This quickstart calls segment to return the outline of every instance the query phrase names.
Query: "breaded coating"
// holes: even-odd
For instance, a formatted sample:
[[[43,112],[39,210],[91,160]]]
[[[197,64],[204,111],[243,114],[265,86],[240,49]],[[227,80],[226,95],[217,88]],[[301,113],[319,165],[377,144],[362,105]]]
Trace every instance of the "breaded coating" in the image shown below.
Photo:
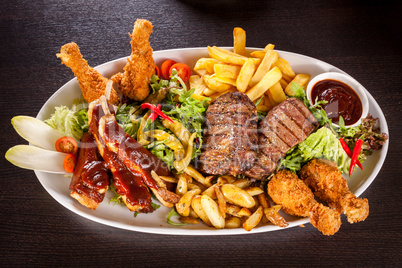
[[[152,23],[146,20],[141,19],[137,19],[134,25],[134,28],[132,34],[130,34],[132,51],[130,58],[127,59],[128,62],[124,68],[124,72],[121,81],[120,85],[123,95],[133,100],[140,101],[144,100],[150,93],[149,83],[152,76],[155,72],[155,64],[153,58],[153,51],[150,45],[149,40],[153,27]]]
[[[339,229],[341,224],[340,213],[337,211],[321,204],[316,201],[312,192],[304,182],[297,177],[297,175],[290,171],[283,170],[276,173],[272,178],[268,184],[268,193],[275,203],[282,206],[282,210],[288,214],[305,217],[310,216],[310,221],[314,227],[315,227],[325,235],[334,235]]]
[[[81,53],[77,44],[72,42],[62,46],[59,54],[56,56],[61,59],[62,63],[64,64],[72,70],[78,81],[83,95],[84,100],[89,103],[100,98],[100,96],[104,95],[108,79],[104,77],[97,71],[88,65],[87,61],[83,57]],[[112,89],[110,97],[110,102],[116,105],[119,101],[118,95],[114,89]]]
[[[329,206],[336,209],[340,212],[345,214],[349,222],[353,223],[365,220],[369,213],[369,207],[368,200],[364,198],[356,198],[356,196],[350,192],[345,178],[343,178],[342,174],[337,168],[335,163],[329,160],[317,159],[313,159],[304,166],[303,167],[300,172],[300,177],[313,191],[318,198],[328,203]]]

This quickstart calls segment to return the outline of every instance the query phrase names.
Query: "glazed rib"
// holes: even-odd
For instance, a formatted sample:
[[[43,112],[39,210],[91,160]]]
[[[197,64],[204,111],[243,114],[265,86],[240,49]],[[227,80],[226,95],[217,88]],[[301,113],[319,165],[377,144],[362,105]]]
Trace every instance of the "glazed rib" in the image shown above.
[[[117,190],[117,193],[121,195],[127,207],[132,211],[137,211],[146,213],[154,211],[151,205],[151,195],[146,185],[143,183],[141,174],[137,172],[128,169],[124,163],[120,160],[116,154],[108,149],[99,132],[99,121],[104,115],[102,107],[100,103],[94,102],[90,104],[89,114],[90,124],[90,132],[94,135],[99,151],[108,167],[111,171],[113,176],[113,183]]]
[[[79,149],[76,168],[74,170],[72,180],[70,184],[71,196],[79,201],[83,205],[94,211],[103,200],[109,184],[109,177],[104,162],[99,155],[93,135],[89,133],[85,133],[81,140],[81,145]]]

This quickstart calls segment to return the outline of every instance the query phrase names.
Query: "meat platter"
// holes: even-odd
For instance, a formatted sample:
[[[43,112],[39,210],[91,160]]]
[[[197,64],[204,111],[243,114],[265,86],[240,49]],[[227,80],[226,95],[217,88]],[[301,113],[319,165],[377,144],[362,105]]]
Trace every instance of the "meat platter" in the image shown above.
[[[34,171],[43,186],[53,198],[65,207],[75,213],[96,222],[119,228],[135,231],[162,234],[185,235],[226,235],[256,233],[278,230],[283,228],[272,225],[258,227],[249,232],[241,228],[216,230],[201,224],[177,227],[167,224],[165,219],[170,209],[162,207],[153,213],[146,215],[140,215],[134,218],[125,208],[108,204],[107,200],[112,196],[106,195],[106,202],[102,203],[96,211],[90,211],[70,198],[68,188],[70,179],[59,175]],[[347,178],[350,190],[357,196],[361,195],[376,177],[385,159],[389,142],[381,150],[376,152],[364,162],[364,170],[355,172],[352,178]],[[325,62],[309,57],[298,54],[282,51],[277,51],[279,55],[288,61],[296,72],[308,73],[313,77],[324,72],[343,72],[343,71]],[[77,80],[74,78],[59,89],[56,93],[52,95],[39,112],[37,118],[42,120],[48,118],[53,111],[55,106],[64,105],[68,106],[72,104],[73,100],[79,97],[81,93]],[[198,59],[208,55],[207,48],[188,48],[186,49],[179,49],[159,51],[154,52],[155,63],[159,64],[167,58],[193,66]],[[126,57],[100,65],[96,68],[104,77],[109,77],[118,71],[122,70],[126,62]],[[382,132],[388,133],[388,127],[383,113],[373,97],[366,91],[370,105],[370,114],[379,118]],[[284,214],[285,218],[289,224],[288,228],[307,223],[308,219],[289,216]],[[248,50],[257,50],[255,47]]]

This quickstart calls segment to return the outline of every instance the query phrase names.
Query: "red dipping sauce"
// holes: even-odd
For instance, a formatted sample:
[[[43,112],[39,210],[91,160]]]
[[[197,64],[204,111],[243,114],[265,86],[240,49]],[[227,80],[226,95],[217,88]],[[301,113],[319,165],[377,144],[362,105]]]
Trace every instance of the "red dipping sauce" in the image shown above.
[[[336,123],[339,122],[339,117],[342,116],[346,125],[351,125],[355,123],[359,120],[362,115],[363,108],[362,103],[359,97],[351,87],[344,83],[336,80],[327,79],[317,82],[313,87],[311,91],[311,98],[314,104],[318,97],[318,101],[326,100],[329,103],[321,105],[326,112],[329,119],[332,119],[332,122]]]

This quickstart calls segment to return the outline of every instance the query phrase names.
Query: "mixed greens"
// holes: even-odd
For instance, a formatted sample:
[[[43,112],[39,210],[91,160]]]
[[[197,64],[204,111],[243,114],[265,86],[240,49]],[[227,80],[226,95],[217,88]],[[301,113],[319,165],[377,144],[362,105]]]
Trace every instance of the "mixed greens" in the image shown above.
[[[379,120],[370,116],[362,119],[362,123],[358,126],[346,128],[342,117],[340,117],[339,126],[332,125],[332,120],[328,118],[324,109],[321,109],[321,105],[325,103],[324,101],[318,101],[312,106],[306,96],[304,89],[293,82],[291,86],[294,93],[293,97],[299,98],[307,106],[319,123],[320,127],[317,131],[313,133],[305,140],[287,152],[285,158],[281,160],[280,166],[291,170],[297,173],[304,164],[314,158],[323,158],[331,160],[337,163],[338,169],[343,173],[347,173],[350,169],[351,161],[341,144],[339,140],[341,138],[346,142],[352,152],[358,139],[363,139],[363,146],[357,158],[362,164],[368,155],[372,154],[373,150],[380,150],[388,137],[386,133],[381,133],[380,128],[376,126]]]

